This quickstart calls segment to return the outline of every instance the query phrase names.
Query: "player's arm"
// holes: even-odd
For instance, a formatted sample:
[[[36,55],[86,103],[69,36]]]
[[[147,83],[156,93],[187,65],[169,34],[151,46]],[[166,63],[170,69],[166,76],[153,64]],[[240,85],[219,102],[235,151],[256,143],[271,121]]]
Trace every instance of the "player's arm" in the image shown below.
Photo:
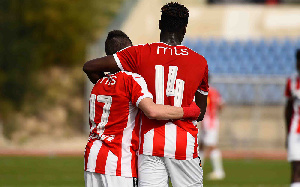
[[[91,82],[97,82],[98,79],[102,77],[99,76],[103,75],[103,72],[113,72],[118,71],[120,70],[112,54],[101,58],[97,58],[86,62],[83,67],[83,70],[87,75]]]
[[[208,66],[206,65],[205,67],[204,76],[202,81],[198,89],[195,94],[195,101],[197,105],[200,109],[201,110],[201,114],[199,116],[197,120],[198,122],[203,120],[206,111],[207,103],[207,97],[209,89],[208,80]]]
[[[195,101],[198,107],[200,108],[201,112],[197,120],[198,122],[203,120],[206,110],[207,104],[207,95],[205,95],[197,91],[195,95]]]
[[[285,90],[285,95],[287,99],[285,107],[285,117],[286,133],[286,141],[285,145],[287,148],[287,139],[288,133],[290,126],[292,118],[293,113],[294,111],[293,112],[293,107],[294,97],[292,96],[291,89],[291,81],[290,77],[287,81],[286,87]]]
[[[156,119],[160,120],[175,119],[180,119],[184,118],[197,119],[200,113],[200,109],[197,107],[195,103],[193,103],[188,107],[178,107],[167,105],[165,105],[155,104],[151,98],[145,98],[140,101],[140,102],[138,106],[144,113],[148,118]]]
[[[287,149],[288,143],[288,139],[287,139],[290,126],[292,118],[293,112],[293,100],[295,100],[291,97],[289,98],[288,98],[286,103],[285,110],[285,118],[286,134],[286,139],[285,146]]]

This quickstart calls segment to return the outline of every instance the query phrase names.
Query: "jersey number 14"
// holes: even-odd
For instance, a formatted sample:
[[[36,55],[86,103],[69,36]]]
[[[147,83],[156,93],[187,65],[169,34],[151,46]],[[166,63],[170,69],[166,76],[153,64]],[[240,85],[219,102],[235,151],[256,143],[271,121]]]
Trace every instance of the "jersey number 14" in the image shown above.
[[[180,79],[176,79],[177,75],[178,67],[176,66],[169,66],[168,78],[166,92],[166,96],[174,96],[174,106],[179,107],[181,107],[183,98],[184,87],[185,81],[184,81]],[[164,66],[160,65],[156,65],[155,68],[155,82],[156,100],[156,104],[164,104],[164,98],[165,94],[164,89]],[[176,83],[176,88],[174,88],[175,86],[175,81]]]

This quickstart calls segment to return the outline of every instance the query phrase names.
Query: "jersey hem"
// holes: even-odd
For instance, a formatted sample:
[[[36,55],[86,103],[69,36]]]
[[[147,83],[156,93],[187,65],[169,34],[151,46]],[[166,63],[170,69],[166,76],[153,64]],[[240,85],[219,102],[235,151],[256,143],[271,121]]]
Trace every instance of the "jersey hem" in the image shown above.
[[[105,171],[107,172],[100,170],[95,170],[88,169],[84,170],[84,171],[97,173],[105,175],[117,176],[126,177],[130,177],[134,178],[133,177],[137,178],[137,174],[125,173],[124,175],[124,173],[120,175],[116,174],[116,173],[115,171],[109,172]]]
[[[189,160],[199,157],[197,156],[188,156],[190,157],[182,156],[176,156],[175,158],[175,155],[163,154],[154,153],[146,152],[142,152],[144,153],[139,153],[141,154],[151,156],[163,157],[170,158],[178,160]]]

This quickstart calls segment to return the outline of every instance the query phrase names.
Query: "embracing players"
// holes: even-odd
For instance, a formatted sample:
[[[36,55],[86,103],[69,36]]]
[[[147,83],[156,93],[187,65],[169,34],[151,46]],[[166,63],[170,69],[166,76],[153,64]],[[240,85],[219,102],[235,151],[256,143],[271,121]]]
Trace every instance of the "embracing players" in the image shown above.
[[[194,104],[189,107],[178,107],[159,105],[153,104],[152,95],[148,90],[147,86],[143,78],[139,75],[134,73],[120,71],[113,74],[109,74],[105,77],[103,73],[89,75],[90,80],[96,83],[91,93],[89,105],[90,105],[89,117],[90,121],[90,133],[89,140],[86,146],[85,153],[85,170],[84,174],[86,187],[117,187],[115,186],[130,187],[135,186],[137,174],[137,156],[136,152],[139,146],[139,133],[140,129],[139,120],[139,107],[148,118],[163,119],[197,118],[201,110]],[[113,31],[109,33],[105,44],[106,54],[112,54],[125,47],[131,46],[131,42],[127,35],[121,31]]]
[[[286,86],[285,96],[287,97],[287,101],[285,111],[285,117],[287,129],[287,139],[288,157],[288,161],[291,162],[292,170],[291,187],[300,187],[300,49],[298,49],[296,53],[296,58],[297,60],[296,65],[297,73],[288,78]]]
[[[95,59],[85,63],[83,69],[87,75],[98,72],[109,71],[124,70],[138,73],[145,78],[149,91],[154,95],[154,99],[157,104],[165,104],[180,107],[185,107],[190,105],[195,97],[197,105],[201,108],[201,113],[198,120],[202,120],[206,107],[208,88],[208,67],[205,58],[181,44],[185,34],[188,22],[189,12],[187,8],[180,4],[171,2],[161,8],[162,14],[159,22],[160,34],[160,43],[154,43],[129,47],[113,55]],[[197,138],[198,130],[194,122],[187,120],[180,120],[174,121],[170,120],[160,121],[150,119],[143,115],[142,118],[138,165],[139,186],[163,187],[168,186],[168,177],[170,177],[173,187],[192,186],[202,186],[203,175],[198,154],[198,142]]]

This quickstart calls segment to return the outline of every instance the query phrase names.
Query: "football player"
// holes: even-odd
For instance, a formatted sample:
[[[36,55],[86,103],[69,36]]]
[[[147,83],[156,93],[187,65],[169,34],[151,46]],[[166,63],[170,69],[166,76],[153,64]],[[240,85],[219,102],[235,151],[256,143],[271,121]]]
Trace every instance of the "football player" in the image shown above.
[[[299,76],[300,70],[300,49],[298,49],[296,53],[296,67],[297,73],[288,78],[286,86],[285,95],[287,97],[287,101],[285,109],[285,118],[287,130],[287,143],[288,157],[288,161],[291,162],[292,171],[291,176],[291,187],[300,187],[300,114],[300,74]]]

